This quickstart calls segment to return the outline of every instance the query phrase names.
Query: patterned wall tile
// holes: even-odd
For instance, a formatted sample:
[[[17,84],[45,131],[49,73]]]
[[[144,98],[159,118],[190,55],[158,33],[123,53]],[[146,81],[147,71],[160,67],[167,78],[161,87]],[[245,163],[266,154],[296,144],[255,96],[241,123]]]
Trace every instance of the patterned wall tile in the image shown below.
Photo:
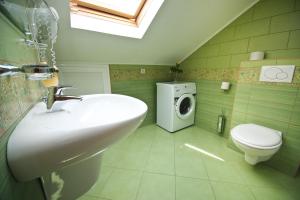
[[[239,79],[238,81],[242,83],[250,83],[257,82],[259,78],[260,68],[241,68],[239,72]]]
[[[1,169],[0,178],[0,189],[1,199],[22,199],[26,200],[37,199],[43,199],[42,189],[38,180],[22,183],[17,182],[11,174],[7,164],[6,155],[6,145],[10,135],[18,121],[27,111],[40,97],[44,90],[40,83],[27,80],[23,74],[19,76],[7,77],[0,77],[0,171]],[[1,46],[0,55],[0,63],[5,64],[9,63],[18,66],[25,64],[29,64],[36,63],[36,54],[34,50],[20,43],[14,42],[25,37],[0,14],[0,19],[1,35],[0,42]]]
[[[230,81],[237,81],[239,73],[238,74],[239,69],[237,68],[191,68],[187,68],[189,69],[184,69],[184,71],[181,78],[183,80],[204,80],[219,81],[223,80]]]
[[[239,70],[241,69],[237,68],[225,68],[223,72],[223,76],[222,80],[227,81],[234,81],[234,82],[238,80],[239,74]]]
[[[120,68],[120,65],[110,65],[110,73],[111,79],[112,81],[133,80],[168,80],[172,79],[172,75],[170,72],[170,66],[138,66],[134,65],[133,64],[131,68],[127,65],[123,68],[125,69]],[[140,70],[143,68],[147,71],[146,72],[145,74],[141,74]]]

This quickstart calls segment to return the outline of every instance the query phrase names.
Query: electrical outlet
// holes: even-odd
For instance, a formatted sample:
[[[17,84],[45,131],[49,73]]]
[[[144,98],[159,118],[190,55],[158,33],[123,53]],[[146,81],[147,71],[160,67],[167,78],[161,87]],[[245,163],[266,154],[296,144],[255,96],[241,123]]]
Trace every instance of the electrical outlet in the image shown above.
[[[141,74],[145,74],[146,73],[146,69],[145,68],[141,68],[140,71]]]

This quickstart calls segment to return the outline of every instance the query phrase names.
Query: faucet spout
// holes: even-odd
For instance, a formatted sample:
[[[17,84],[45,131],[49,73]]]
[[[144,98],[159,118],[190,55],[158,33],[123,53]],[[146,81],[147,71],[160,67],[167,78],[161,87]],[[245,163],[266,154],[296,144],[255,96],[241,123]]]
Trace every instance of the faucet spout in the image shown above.
[[[80,100],[81,102],[82,98],[83,97],[71,96],[59,95],[61,96],[56,96],[55,99],[55,101],[59,101],[72,100],[72,99],[76,100]]]

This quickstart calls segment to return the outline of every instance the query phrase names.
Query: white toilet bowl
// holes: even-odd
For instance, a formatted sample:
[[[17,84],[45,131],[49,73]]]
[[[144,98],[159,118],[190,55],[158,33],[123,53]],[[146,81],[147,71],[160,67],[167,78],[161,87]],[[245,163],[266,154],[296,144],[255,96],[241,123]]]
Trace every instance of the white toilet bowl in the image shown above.
[[[235,145],[241,150],[245,153],[245,159],[249,164],[254,165],[259,162],[265,161],[269,159],[279,150],[282,143],[282,133],[279,131],[262,126],[254,124],[241,124],[231,129],[231,137]]]

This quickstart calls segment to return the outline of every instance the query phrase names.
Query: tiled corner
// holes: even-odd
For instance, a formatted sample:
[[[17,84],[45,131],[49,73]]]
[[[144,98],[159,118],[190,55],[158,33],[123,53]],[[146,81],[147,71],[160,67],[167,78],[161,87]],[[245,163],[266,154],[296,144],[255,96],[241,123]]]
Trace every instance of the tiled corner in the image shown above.
[[[145,66],[137,65],[110,65],[110,73],[112,94],[113,93],[128,95],[140,99],[146,103],[148,107],[148,112],[146,118],[143,123],[143,125],[151,124],[155,122],[156,118],[156,82],[164,82],[172,80],[172,75],[170,72],[170,66],[161,66],[143,65]],[[146,71],[145,75],[140,73],[141,68],[144,68]]]

